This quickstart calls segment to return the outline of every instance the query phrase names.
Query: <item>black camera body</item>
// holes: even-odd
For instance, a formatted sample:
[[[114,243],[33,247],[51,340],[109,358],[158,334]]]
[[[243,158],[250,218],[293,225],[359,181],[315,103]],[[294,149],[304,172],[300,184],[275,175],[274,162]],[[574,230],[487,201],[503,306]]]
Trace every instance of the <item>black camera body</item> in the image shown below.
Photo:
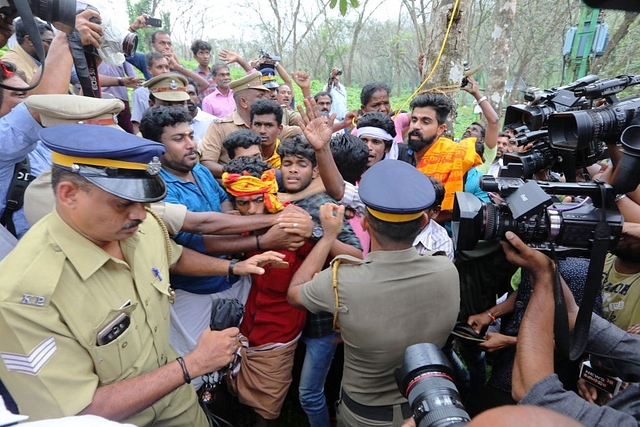
[[[453,370],[447,358],[436,345],[429,343],[421,343],[409,346],[405,351],[402,367],[395,370],[394,374],[401,394],[408,399],[417,427],[426,427],[464,426],[471,418],[463,407],[458,391],[453,381]]]
[[[282,57],[274,55],[270,55],[268,52],[261,48],[260,53],[262,59],[267,59],[276,62],[280,62]]]
[[[496,240],[502,238],[507,231],[511,231],[518,235],[525,243],[540,250],[549,250],[552,243],[555,247],[560,256],[589,257],[593,242],[595,229],[601,220],[605,219],[610,229],[609,249],[615,247],[622,233],[623,218],[615,203],[615,193],[612,186],[598,182],[574,183],[555,183],[529,180],[525,181],[518,178],[495,178],[491,176],[483,176],[481,180],[481,188],[486,191],[495,191],[505,200],[503,204],[484,203],[472,194],[457,191],[455,198],[452,225],[454,243],[457,250],[469,250],[474,248],[479,240]],[[551,195],[589,196],[591,203],[587,200],[577,203],[562,203],[553,201]]]
[[[23,16],[24,6],[28,7],[31,11],[32,15],[52,24],[59,30],[68,34],[72,32],[75,26],[76,4],[76,0],[0,0],[0,12],[10,20],[12,20],[19,15],[28,20],[28,16]]]

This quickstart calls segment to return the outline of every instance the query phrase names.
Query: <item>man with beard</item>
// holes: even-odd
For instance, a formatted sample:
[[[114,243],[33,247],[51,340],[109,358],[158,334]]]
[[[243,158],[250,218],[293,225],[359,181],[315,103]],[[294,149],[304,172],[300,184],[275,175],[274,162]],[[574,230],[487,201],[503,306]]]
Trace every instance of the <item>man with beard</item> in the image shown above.
[[[496,156],[488,171],[488,174],[498,178],[500,170],[503,165],[503,160],[504,154],[512,151],[512,146],[516,145],[512,143],[511,144],[509,135],[501,131],[498,136],[498,142],[496,148]]]
[[[407,144],[399,144],[398,159],[410,163],[423,173],[439,180],[444,184],[446,193],[442,205],[442,210],[438,217],[438,222],[442,223],[450,220],[453,208],[454,192],[465,190],[465,181],[473,180],[477,181],[480,175],[474,167],[483,163],[475,148],[475,138],[468,138],[457,143],[442,136],[446,129],[446,120],[452,108],[450,100],[443,95],[427,93],[413,99],[410,105],[411,109],[410,130]]]
[[[199,147],[203,137],[210,124],[215,120],[214,116],[202,110],[198,105],[200,99],[197,85],[193,80],[189,79],[186,88],[186,92],[190,99],[187,102],[187,108],[192,118],[191,125],[194,132],[194,138],[198,146]]]

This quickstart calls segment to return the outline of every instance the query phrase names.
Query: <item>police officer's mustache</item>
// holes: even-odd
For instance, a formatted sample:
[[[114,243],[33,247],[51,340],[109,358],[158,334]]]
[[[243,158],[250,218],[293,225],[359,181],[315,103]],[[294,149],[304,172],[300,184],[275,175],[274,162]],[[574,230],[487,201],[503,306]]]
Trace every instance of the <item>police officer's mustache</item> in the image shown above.
[[[122,228],[123,231],[126,230],[139,226],[142,222],[142,220],[134,220],[124,225]]]

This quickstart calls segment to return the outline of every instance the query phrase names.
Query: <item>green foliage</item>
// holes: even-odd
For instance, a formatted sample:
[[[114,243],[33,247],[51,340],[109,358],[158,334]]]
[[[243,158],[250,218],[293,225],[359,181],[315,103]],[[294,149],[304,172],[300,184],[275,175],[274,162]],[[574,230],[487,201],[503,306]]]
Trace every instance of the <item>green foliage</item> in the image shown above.
[[[353,8],[357,8],[359,4],[358,0],[331,0],[329,5],[331,9],[335,8],[339,1],[339,9],[342,16],[345,16],[350,5]]]

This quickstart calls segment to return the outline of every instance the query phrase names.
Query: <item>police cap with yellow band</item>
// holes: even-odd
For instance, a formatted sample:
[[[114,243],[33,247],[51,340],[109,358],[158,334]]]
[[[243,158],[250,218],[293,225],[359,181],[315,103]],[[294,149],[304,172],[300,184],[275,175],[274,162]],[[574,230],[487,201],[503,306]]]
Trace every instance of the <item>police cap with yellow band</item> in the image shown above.
[[[105,126],[80,124],[59,125],[43,129],[40,133],[40,139],[52,152],[52,162],[54,166],[77,174],[104,191],[130,201],[144,203],[156,202],[163,199],[166,193],[166,186],[159,174],[161,166],[159,159],[165,151],[164,145]]]
[[[261,79],[263,86],[269,89],[278,89],[279,85],[276,80],[275,74],[275,70],[272,68],[264,68],[260,70],[262,75]]]
[[[365,204],[370,215],[381,220],[389,222],[407,222],[420,218],[425,210],[433,205],[435,198],[435,191],[429,178],[411,165],[403,161],[390,159],[378,162],[363,175],[358,190],[360,199]]]

